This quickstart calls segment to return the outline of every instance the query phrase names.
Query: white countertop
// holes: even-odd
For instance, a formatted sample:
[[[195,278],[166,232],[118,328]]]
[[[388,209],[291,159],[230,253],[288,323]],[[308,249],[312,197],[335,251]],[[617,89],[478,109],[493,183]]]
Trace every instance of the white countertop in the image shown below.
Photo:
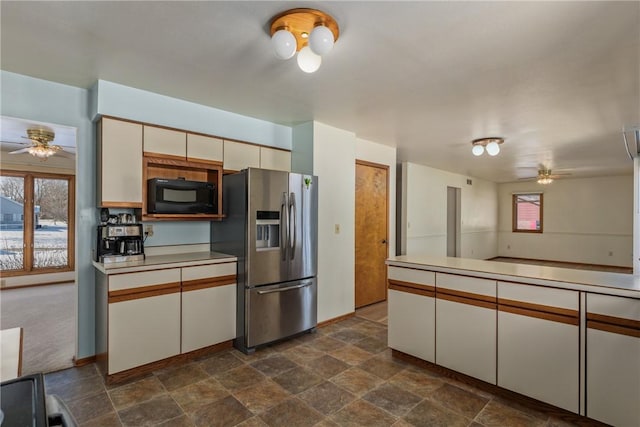
[[[234,262],[238,259],[234,256],[222,253],[205,251],[207,252],[196,252],[162,255],[148,256],[142,261],[119,262],[106,264],[93,261],[94,267],[105,274],[117,274],[152,270],[160,268],[172,268],[229,262]]]
[[[636,298],[640,299],[640,276],[636,275],[552,267],[533,265],[450,257],[440,257],[424,255],[405,255],[401,256],[391,257],[387,260],[387,265],[415,268],[447,273],[466,274],[484,278],[555,287]]]

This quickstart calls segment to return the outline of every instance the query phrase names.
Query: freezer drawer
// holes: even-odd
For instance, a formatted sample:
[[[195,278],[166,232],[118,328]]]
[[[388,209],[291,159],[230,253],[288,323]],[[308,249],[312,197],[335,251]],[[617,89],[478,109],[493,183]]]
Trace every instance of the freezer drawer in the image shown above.
[[[315,278],[300,280],[253,288],[245,290],[246,304],[245,341],[245,347],[249,349],[314,328],[317,324],[317,286]]]

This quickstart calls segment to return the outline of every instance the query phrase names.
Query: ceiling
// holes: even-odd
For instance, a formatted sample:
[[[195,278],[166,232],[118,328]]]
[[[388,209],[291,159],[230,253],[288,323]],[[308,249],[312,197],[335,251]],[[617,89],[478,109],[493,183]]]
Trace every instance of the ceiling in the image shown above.
[[[355,132],[359,138],[397,147],[399,159],[499,182],[507,182],[534,175],[540,165],[576,177],[633,173],[622,140],[621,127],[640,124],[640,2],[344,2],[244,2],[26,2],[1,1],[1,67],[6,70],[88,89],[98,78],[290,126],[312,120]],[[293,7],[316,7],[333,15],[340,27],[340,38],[316,74],[301,73],[294,60],[280,61],[273,55],[267,30],[271,16]],[[470,140],[487,136],[500,136],[506,139],[499,156],[472,156]]]

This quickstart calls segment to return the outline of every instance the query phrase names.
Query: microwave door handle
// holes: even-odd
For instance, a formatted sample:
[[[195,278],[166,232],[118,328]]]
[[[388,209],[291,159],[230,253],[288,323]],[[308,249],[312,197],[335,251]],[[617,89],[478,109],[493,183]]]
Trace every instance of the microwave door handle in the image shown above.
[[[293,260],[295,256],[296,243],[297,237],[297,208],[295,196],[295,193],[292,192],[290,195],[290,216],[289,216],[293,231],[292,232],[292,237],[290,242],[291,254],[291,260]]]
[[[288,205],[287,194],[288,193],[284,192],[282,198],[280,213],[280,229],[281,239],[280,243],[281,249],[281,260],[286,262],[287,254],[287,244],[289,236],[288,235]]]

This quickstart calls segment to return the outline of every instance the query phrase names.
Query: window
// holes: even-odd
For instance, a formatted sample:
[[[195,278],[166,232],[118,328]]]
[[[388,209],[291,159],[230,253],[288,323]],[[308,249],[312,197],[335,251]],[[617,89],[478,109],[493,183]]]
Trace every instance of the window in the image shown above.
[[[543,229],[543,195],[540,193],[533,193],[529,194],[513,194],[513,232],[519,232],[542,233]]]
[[[0,227],[0,271],[6,276],[44,273],[74,270],[74,177],[69,175],[46,174],[14,171],[3,171],[0,177],[0,216],[2,220]]]

